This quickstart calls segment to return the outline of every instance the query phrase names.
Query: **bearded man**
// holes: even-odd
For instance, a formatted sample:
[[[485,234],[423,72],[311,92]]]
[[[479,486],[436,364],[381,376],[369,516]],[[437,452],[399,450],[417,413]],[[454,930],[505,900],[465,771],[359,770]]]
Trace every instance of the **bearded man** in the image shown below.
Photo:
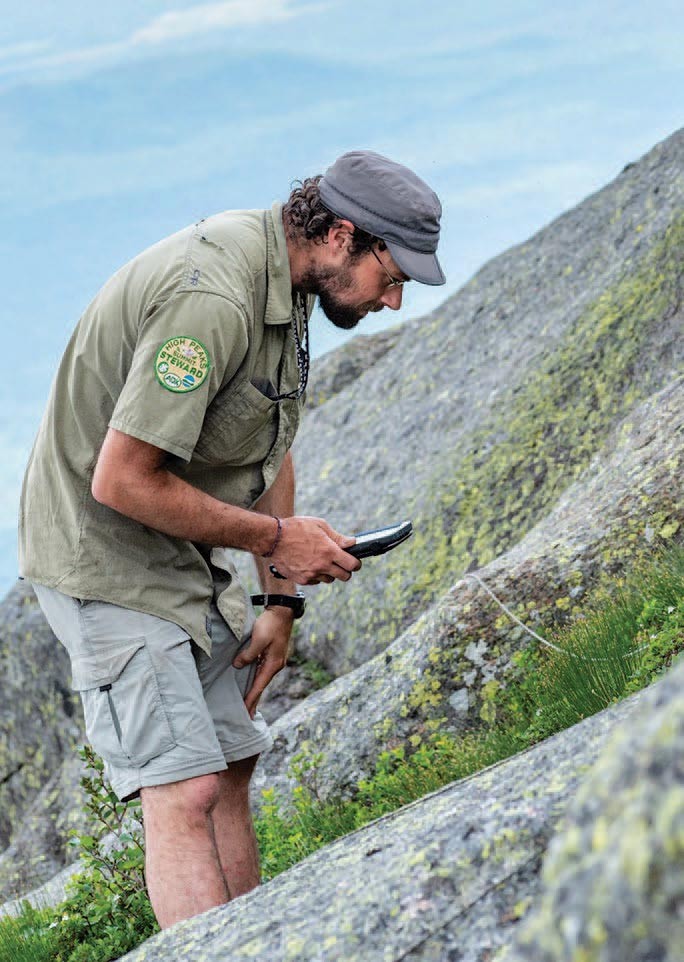
[[[106,775],[120,800],[141,796],[145,834],[147,887],[162,928],[249,891],[259,883],[258,855],[249,805],[249,782],[259,755],[272,744],[257,702],[269,682],[285,664],[293,621],[304,613],[304,600],[296,586],[349,580],[361,563],[345,550],[355,542],[322,519],[295,515],[293,462],[289,452],[298,424],[309,370],[308,322],[316,297],[328,318],[340,328],[352,328],[370,311],[399,310],[405,282],[445,283],[436,255],[442,206],[434,192],[408,168],[367,150],[342,155],[322,177],[309,178],[294,189],[288,201],[265,211],[228,211],[198,222],[149,248],[116,273],[89,304],[66,348],[27,468],[20,512],[20,570],[31,582],[49,623],[70,654],[73,687],[81,694],[88,740],[104,760]],[[265,609],[258,618],[225,549],[247,550],[254,556],[264,595],[254,601]]]

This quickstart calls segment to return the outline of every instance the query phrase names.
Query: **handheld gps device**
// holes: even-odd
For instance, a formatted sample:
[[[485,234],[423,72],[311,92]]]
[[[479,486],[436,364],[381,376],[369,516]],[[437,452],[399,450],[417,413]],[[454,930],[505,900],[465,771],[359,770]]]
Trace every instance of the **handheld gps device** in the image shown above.
[[[361,533],[356,536],[356,543],[349,548],[343,549],[358,559],[383,554],[394,548],[405,540],[411,535],[413,530],[411,521],[404,521],[394,525]]]
[[[413,528],[411,521],[406,520],[396,524],[382,528],[364,532],[357,535],[355,544],[344,550],[359,559],[384,554],[403,542],[412,534]],[[269,564],[269,571],[277,578],[285,578],[277,570],[274,564]]]

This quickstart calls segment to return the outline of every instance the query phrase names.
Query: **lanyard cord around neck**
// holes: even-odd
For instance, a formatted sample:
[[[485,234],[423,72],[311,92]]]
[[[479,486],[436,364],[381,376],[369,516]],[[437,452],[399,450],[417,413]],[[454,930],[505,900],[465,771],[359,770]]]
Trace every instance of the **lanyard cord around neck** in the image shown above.
[[[298,291],[293,302],[291,325],[291,335],[295,344],[298,373],[298,387],[294,390],[284,394],[276,395],[272,400],[277,402],[290,399],[299,399],[305,392],[308,380],[310,363],[309,340],[309,333],[305,295]],[[299,332],[299,323],[300,319],[303,327],[303,344]]]

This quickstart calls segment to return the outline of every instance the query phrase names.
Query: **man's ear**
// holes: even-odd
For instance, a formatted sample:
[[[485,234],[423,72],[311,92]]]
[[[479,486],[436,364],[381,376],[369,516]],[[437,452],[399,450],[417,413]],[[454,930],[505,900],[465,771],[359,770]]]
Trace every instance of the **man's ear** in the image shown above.
[[[355,228],[352,222],[340,219],[330,229],[328,233],[327,242],[332,252],[337,253],[347,252],[350,247]]]

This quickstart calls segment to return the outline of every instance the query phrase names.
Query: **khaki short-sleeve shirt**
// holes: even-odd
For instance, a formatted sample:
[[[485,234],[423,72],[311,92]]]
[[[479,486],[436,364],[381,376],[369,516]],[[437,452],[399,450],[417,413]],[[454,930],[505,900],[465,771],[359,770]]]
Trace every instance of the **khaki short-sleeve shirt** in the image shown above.
[[[206,619],[213,590],[207,548],[153,530],[96,502],[91,493],[92,476],[102,442],[109,426],[168,451],[167,468],[198,488],[223,501],[248,509],[273,482],[298,427],[301,400],[272,401],[273,396],[297,389],[298,373],[292,329],[292,290],[281,204],[268,211],[228,211],[200,222],[149,248],[115,274],[90,304],[76,328],[60,364],[26,472],[20,506],[20,569],[23,576],[80,598],[102,600],[154,614],[179,624],[207,652],[211,651]],[[240,605],[226,599],[226,610],[238,611],[231,626],[240,635]]]

